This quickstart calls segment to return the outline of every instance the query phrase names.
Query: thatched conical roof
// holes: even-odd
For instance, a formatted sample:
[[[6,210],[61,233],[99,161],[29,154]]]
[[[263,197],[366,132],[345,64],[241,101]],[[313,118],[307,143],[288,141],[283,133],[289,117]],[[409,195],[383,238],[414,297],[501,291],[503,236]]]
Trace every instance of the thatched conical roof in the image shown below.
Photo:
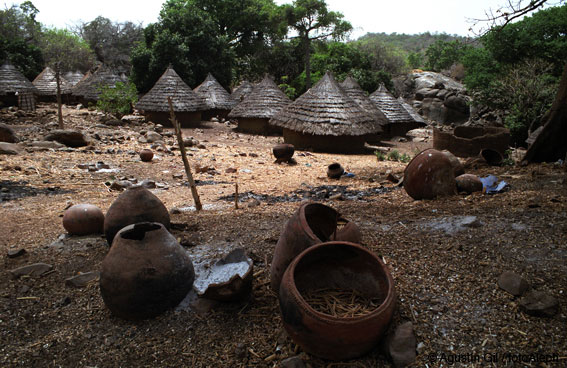
[[[206,79],[198,86],[193,91],[203,98],[206,104],[208,109],[230,110],[236,105],[236,101],[231,98],[229,94],[212,75],[211,73],[208,73]]]
[[[135,107],[136,109],[153,112],[168,112],[169,108],[168,97],[171,97],[173,108],[175,112],[189,112],[206,110],[206,106],[202,98],[195,93],[179,76],[172,67],[168,67],[152,88],[139,100]]]
[[[46,96],[57,96],[57,85],[56,74],[51,68],[47,67],[32,81],[34,86],[38,89],[39,95]],[[61,75],[60,78],[60,86],[61,94],[67,94],[71,93],[71,89],[72,87],[66,79]]]
[[[419,123],[423,123],[426,124],[426,122],[413,107],[406,102],[404,101],[402,97],[399,97],[398,100],[400,103],[406,110],[415,121]]]
[[[84,76],[84,74],[79,71],[72,72],[70,71],[66,73],[65,72],[64,77],[71,86],[75,86]]]
[[[16,67],[7,61],[0,67],[0,95],[6,95],[10,93],[25,92],[38,93],[37,89]]]
[[[400,123],[415,122],[415,120],[395,97],[387,90],[383,84],[368,97],[373,101],[380,111],[382,111],[388,120],[389,123]]]
[[[104,65],[100,65],[87,79],[87,76],[73,87],[72,94],[75,96],[82,97],[86,100],[97,101],[101,93],[100,89],[105,86],[109,86],[114,87],[117,82],[125,82],[123,79],[108,67]]]
[[[366,111],[371,115],[375,117],[377,123],[382,126],[388,123],[388,121],[384,114],[376,106],[370,99],[365,92],[354,78],[349,75],[340,85],[349,97],[350,97]]]
[[[283,93],[269,76],[265,76],[263,80],[255,86],[251,93],[241,102],[233,108],[227,117],[236,118],[264,118],[269,119],[286,106],[291,103],[291,100]]]
[[[246,80],[245,80],[241,82],[239,86],[235,88],[233,92],[231,94],[231,98],[238,103],[244,100],[245,97],[253,90],[254,86],[253,84]]]
[[[270,120],[271,124],[303,133],[318,135],[329,135],[338,136],[347,135],[356,136],[380,132],[381,128],[372,116],[362,109],[353,99],[348,96],[328,71],[323,78],[314,86],[278,113]]]

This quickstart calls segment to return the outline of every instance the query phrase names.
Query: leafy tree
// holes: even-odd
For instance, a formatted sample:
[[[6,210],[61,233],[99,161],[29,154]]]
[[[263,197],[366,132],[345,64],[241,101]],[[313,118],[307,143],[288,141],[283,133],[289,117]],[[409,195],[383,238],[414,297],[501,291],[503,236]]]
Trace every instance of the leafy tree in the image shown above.
[[[109,113],[117,115],[119,117],[131,113],[134,106],[138,100],[137,92],[135,86],[130,82],[125,83],[117,82],[115,86],[106,86],[102,87],[100,96],[97,102],[97,109]]]
[[[389,74],[394,75],[405,73],[407,71],[406,56],[403,50],[394,44],[383,41],[377,38],[367,38],[362,40],[359,40],[353,44],[368,56],[370,63],[369,67],[376,71],[383,71]]]
[[[143,30],[142,27],[131,22],[119,23],[113,23],[110,19],[99,16],[92,21],[79,26],[78,33],[87,43],[95,53],[97,60],[109,66],[123,70],[128,70],[130,67],[130,56],[132,49],[136,43],[142,39]]]
[[[95,60],[95,55],[86,42],[76,35],[69,31],[64,29],[45,29],[40,39],[40,46],[46,63],[52,67],[58,62],[61,71],[73,71],[80,70],[84,72],[91,68],[94,64]]]
[[[305,85],[307,89],[311,87],[311,43],[315,40],[322,40],[330,38],[337,40],[344,39],[352,29],[352,25],[347,21],[343,20],[343,15],[338,12],[328,11],[325,0],[295,0],[292,5],[284,5],[283,7],[287,21],[291,28],[298,33],[298,37],[301,41],[304,49],[305,79]]]
[[[425,59],[424,55],[420,52],[410,52],[407,57],[408,65],[411,69],[416,69],[424,67],[425,63]]]
[[[448,42],[439,40],[437,41],[428,48],[425,53],[426,59],[426,67],[429,69],[437,72],[449,69],[454,64],[460,61],[470,47],[472,47],[458,40]]]

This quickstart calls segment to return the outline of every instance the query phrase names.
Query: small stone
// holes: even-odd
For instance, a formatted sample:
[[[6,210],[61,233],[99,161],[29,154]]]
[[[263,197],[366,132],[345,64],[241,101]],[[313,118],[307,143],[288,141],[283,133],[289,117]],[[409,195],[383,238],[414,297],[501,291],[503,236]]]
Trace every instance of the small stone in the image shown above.
[[[202,149],[206,149],[206,146],[203,144],[199,144],[198,143],[197,148]]]
[[[17,155],[20,153],[20,149],[18,145],[16,144],[10,143],[0,142],[0,154],[13,155]]]
[[[339,193],[329,196],[329,200],[342,200],[340,201],[344,200],[344,198],[342,194],[343,193]]]
[[[156,187],[156,182],[152,180],[148,179],[145,179],[139,184],[143,187],[149,189],[155,189]]]
[[[237,169],[235,168],[227,168],[225,171],[225,173],[236,173],[237,171]]]
[[[52,270],[53,266],[48,264],[42,263],[37,263],[24,266],[8,271],[11,275],[13,279],[17,279],[23,276],[39,277]]]
[[[110,185],[110,189],[113,190],[123,190],[133,185],[132,184],[130,181],[124,180],[118,180],[120,181],[115,181]]]
[[[505,291],[515,296],[520,296],[524,294],[529,288],[528,282],[519,275],[513,272],[509,271],[505,271],[499,276],[498,281],[498,286]]]
[[[19,248],[21,249],[13,249],[8,251],[7,254],[8,258],[16,258],[26,254],[26,250],[23,248]]]
[[[404,367],[413,363],[416,358],[416,351],[417,341],[414,332],[412,322],[406,322],[397,327],[393,335],[388,343],[388,351],[393,361],[395,367]]]
[[[250,208],[253,208],[258,206],[262,203],[257,199],[254,198],[249,201],[247,206]]]
[[[80,288],[86,287],[90,283],[99,279],[100,275],[100,272],[90,271],[92,272],[80,273],[75,276],[65,279],[65,285],[69,287]]]
[[[476,228],[480,227],[483,225],[481,221],[475,216],[465,216],[460,222],[461,227]]]
[[[146,137],[145,137],[148,143],[152,143],[163,140],[161,134],[158,133],[153,131],[150,131],[146,133]]]
[[[305,364],[301,358],[300,356],[295,356],[287,358],[281,361],[280,366],[282,368],[305,368]]]
[[[524,312],[529,315],[541,317],[552,317],[558,312],[559,308],[559,303],[557,299],[548,293],[536,290],[531,290],[525,294],[519,301],[520,309]]]

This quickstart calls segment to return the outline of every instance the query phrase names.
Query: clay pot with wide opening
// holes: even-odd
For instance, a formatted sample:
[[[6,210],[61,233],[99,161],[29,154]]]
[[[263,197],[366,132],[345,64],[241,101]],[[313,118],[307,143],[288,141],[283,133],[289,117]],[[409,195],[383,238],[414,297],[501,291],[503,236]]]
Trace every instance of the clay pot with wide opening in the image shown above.
[[[396,298],[393,280],[387,267],[375,254],[358,244],[334,241],[315,245],[307,249],[297,256],[289,266],[284,274],[279,291],[279,304],[284,326],[292,340],[308,353],[325,359],[336,360],[346,360],[366,354],[378,344],[389,325],[395,308]],[[355,293],[375,303],[362,306],[361,313],[347,316],[321,309],[321,302],[330,290],[334,292]]]
[[[129,225],[116,234],[113,244],[103,261],[100,277],[100,290],[104,302],[114,315],[124,319],[133,320],[152,318],[179,304],[191,289],[195,276],[193,265],[189,256],[185,250],[161,223],[143,222]]]
[[[332,208],[323,204],[311,202],[308,202],[301,205],[299,208],[287,222],[280,236],[275,248],[271,266],[271,288],[276,292],[278,291],[282,276],[288,266],[296,256],[306,249],[316,244],[332,240],[341,240],[357,243],[362,240],[362,235],[357,225],[344,218],[339,212]]]
[[[344,172],[344,168],[338,163],[333,163],[327,166],[327,176],[332,179],[336,179],[340,178],[343,174]]]
[[[278,144],[273,147],[273,154],[277,161],[279,162],[283,162],[291,160],[294,154],[295,150],[295,148],[293,144],[283,143],[282,144]]]
[[[456,194],[455,170],[450,160],[446,155],[439,151],[434,149],[426,149],[414,157],[407,165],[404,172],[404,188],[408,194],[414,199],[431,199],[442,196],[446,196]]]
[[[101,209],[95,205],[89,204],[78,204],[72,206],[65,211],[63,217],[63,226],[69,234],[83,236],[81,235],[101,234],[103,231],[105,217]]]
[[[169,229],[170,225],[170,216],[168,210],[158,197],[153,194],[147,189],[141,186],[132,186],[127,189],[116,198],[107,211],[104,223],[104,233],[109,245],[112,245],[114,237],[121,229],[128,225],[140,222],[159,222]]]

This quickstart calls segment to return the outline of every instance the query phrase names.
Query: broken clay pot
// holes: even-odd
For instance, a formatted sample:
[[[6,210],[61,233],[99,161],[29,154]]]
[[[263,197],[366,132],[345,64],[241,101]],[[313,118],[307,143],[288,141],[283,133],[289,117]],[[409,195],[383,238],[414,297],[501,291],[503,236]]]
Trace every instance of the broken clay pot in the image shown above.
[[[104,221],[105,217],[101,209],[95,205],[89,204],[78,204],[72,206],[65,211],[63,217],[63,226],[68,233],[72,235],[79,235],[79,236],[95,234],[101,234],[103,231]]]
[[[284,326],[292,340],[308,353],[325,359],[336,360],[347,360],[366,354],[378,344],[391,321],[396,301],[394,282],[387,267],[374,253],[355,243],[334,241],[315,245],[307,249],[297,256],[289,266],[284,274],[279,291],[279,304]],[[321,312],[312,305],[306,295],[322,296],[325,290],[329,289],[356,293],[375,300],[377,305],[367,308],[364,313],[350,317],[345,317]]]
[[[114,315],[124,319],[133,320],[152,318],[179,304],[192,288],[195,275],[193,266],[188,254],[185,250],[161,223],[143,222],[130,225],[124,228],[117,234],[109,251],[102,263],[102,270],[100,276],[100,288],[102,297],[106,305]]]
[[[406,167],[404,173],[404,188],[408,194],[414,199],[432,199],[440,196],[444,196],[456,194],[456,187],[454,169],[448,157],[441,152],[434,149],[426,149],[413,158]]]
[[[131,186],[119,195],[109,208],[106,214],[104,225],[104,233],[109,245],[112,245],[115,234],[123,228],[128,225],[140,222],[158,222],[163,224],[168,230],[170,226],[170,216],[164,204],[153,194],[147,189],[141,186]]]
[[[470,194],[474,192],[482,192],[483,188],[482,182],[478,176],[471,174],[464,174],[455,178],[458,191]]]
[[[342,215],[334,209],[323,204],[311,202],[308,202],[301,205],[291,218],[287,222],[280,236],[275,248],[271,266],[271,286],[273,291],[278,292],[281,279],[286,269],[293,259],[300,253],[306,249],[316,244],[332,240],[341,240],[357,243],[362,240],[362,235],[357,225],[342,217]]]

